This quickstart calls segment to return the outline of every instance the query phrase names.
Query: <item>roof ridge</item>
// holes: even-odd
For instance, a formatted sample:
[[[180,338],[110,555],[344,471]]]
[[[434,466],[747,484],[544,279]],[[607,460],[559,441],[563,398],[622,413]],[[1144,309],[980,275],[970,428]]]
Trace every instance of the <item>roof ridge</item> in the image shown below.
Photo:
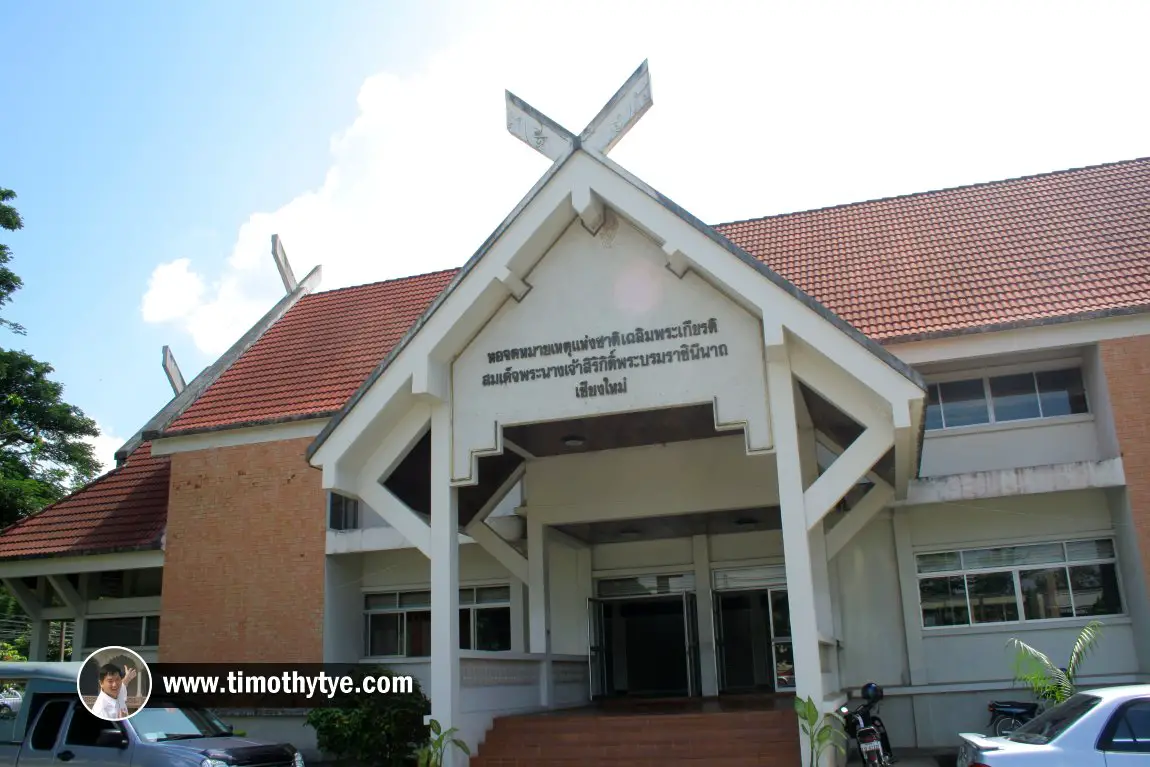
[[[313,292],[307,297],[324,296],[346,291],[363,289],[370,287],[391,284],[437,276],[453,272],[458,272],[462,266],[448,268],[370,282]]]
[[[146,447],[149,449],[147,458],[166,459],[168,456],[153,456],[150,449],[151,445],[150,441],[144,441],[126,457],[122,464],[118,464],[108,471],[75,488],[69,493],[44,507],[17,520],[7,527],[0,529],[0,537],[5,535],[46,512],[66,502],[87,491],[102,481],[122,472],[129,467],[130,460]]]
[[[1017,183],[1042,178],[1048,178],[1150,161],[1150,155],[1131,159],[1070,168],[989,181],[958,185],[931,190],[894,195],[783,213],[732,220],[711,225],[716,229],[754,222],[779,219],[858,207],[892,201],[926,197],[948,193]]]

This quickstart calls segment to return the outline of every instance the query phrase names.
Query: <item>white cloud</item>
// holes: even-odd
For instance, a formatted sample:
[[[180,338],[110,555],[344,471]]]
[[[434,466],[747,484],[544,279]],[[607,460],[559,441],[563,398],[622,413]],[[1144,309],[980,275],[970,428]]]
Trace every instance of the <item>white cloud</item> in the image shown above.
[[[283,290],[270,257],[270,235],[280,233],[298,278],[322,263],[324,289],[461,265],[547,168],[547,162],[505,131],[503,89],[507,88],[578,132],[644,57],[650,59],[655,106],[611,156],[703,219],[713,223],[1150,154],[1142,129],[1148,108],[1130,94],[1141,92],[1140,34],[1148,6],[1090,7],[1044,3],[942,5],[914,3],[710,4],[661,2],[656,4],[585,3],[556,15],[530,3],[491,4],[483,20],[441,44],[413,74],[378,73],[359,89],[357,120],[331,142],[332,164],[320,188],[301,193],[275,211],[254,213],[240,229],[231,255],[221,273],[209,276],[187,258],[157,266],[142,307],[145,321],[177,323],[204,353],[219,354],[269,308]]]
[[[155,323],[169,321],[183,317],[194,311],[201,302],[204,290],[202,279],[190,270],[191,263],[189,259],[183,258],[156,267],[149,281],[148,289],[142,304],[142,313],[145,321]]]
[[[116,435],[97,423],[100,435],[96,437],[83,439],[94,446],[95,456],[102,466],[100,473],[104,473],[116,467],[115,453],[127,440]]]

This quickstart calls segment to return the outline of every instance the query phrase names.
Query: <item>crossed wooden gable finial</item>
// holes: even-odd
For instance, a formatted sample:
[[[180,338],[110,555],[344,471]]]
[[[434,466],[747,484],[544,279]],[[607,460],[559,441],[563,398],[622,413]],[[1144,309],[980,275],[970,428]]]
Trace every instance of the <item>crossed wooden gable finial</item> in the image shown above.
[[[572,133],[510,92],[506,92],[507,128],[510,133],[554,162],[559,160],[576,146],[606,155],[652,106],[650,77],[646,59],[578,136]]]

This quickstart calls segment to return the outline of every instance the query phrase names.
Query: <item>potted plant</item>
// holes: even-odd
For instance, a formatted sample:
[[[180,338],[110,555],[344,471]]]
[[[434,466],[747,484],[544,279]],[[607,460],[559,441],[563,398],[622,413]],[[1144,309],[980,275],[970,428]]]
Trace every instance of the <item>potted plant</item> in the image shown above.
[[[470,751],[466,743],[454,736],[458,729],[453,727],[444,732],[438,720],[432,719],[430,723],[431,737],[427,743],[417,751],[418,767],[442,767],[447,749],[452,745],[469,757]]]
[[[812,698],[801,699],[796,697],[794,704],[802,733],[806,738],[811,760],[809,767],[820,767],[822,754],[829,746],[846,755],[845,744],[846,737],[841,727],[843,719],[836,713],[821,713]]]

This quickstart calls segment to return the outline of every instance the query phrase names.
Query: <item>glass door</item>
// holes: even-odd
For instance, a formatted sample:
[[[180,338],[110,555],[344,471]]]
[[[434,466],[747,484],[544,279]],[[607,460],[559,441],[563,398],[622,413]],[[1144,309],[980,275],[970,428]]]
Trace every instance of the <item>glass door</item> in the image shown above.
[[[683,611],[685,635],[686,663],[688,690],[688,697],[694,697],[701,694],[701,674],[699,666],[698,618],[696,593],[688,592],[683,594]]]
[[[795,673],[788,594],[786,589],[777,588],[769,591],[769,605],[773,662],[774,666],[775,689],[781,691],[795,688]]]
[[[723,634],[722,601],[718,592],[711,590],[713,651],[711,656],[715,665],[715,678],[718,692],[726,690],[726,681],[724,649],[725,645]]]
[[[587,611],[589,683],[591,700],[601,699],[606,693],[607,672],[605,658],[606,642],[605,638],[603,605],[601,600],[589,597]]]

